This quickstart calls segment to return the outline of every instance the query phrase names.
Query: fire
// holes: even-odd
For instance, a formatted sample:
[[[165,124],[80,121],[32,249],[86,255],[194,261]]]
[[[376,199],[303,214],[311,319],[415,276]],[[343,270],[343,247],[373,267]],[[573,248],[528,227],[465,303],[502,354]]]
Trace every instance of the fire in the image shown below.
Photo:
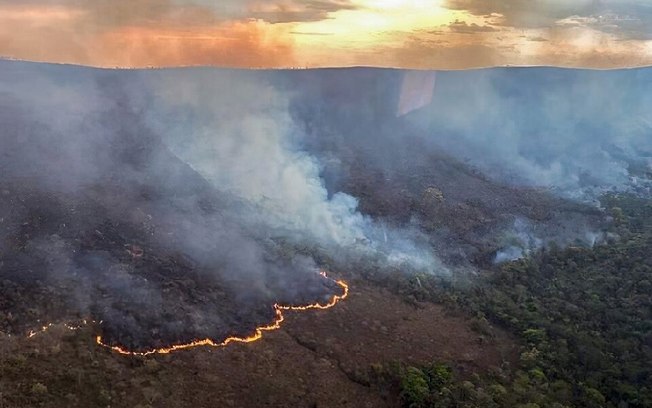
[[[172,352],[201,346],[220,347],[224,347],[231,343],[250,343],[261,339],[264,331],[271,331],[279,329],[284,319],[283,310],[290,310],[329,309],[348,296],[349,288],[347,283],[342,280],[336,280],[329,278],[325,272],[320,272],[320,275],[327,279],[333,280],[343,291],[341,295],[334,295],[327,304],[322,304],[316,303],[298,306],[274,304],[275,316],[272,322],[264,326],[257,327],[251,335],[244,337],[240,337],[232,336],[228,337],[221,342],[217,342],[209,338],[200,340],[196,340],[188,343],[174,345],[142,352],[133,351],[121,346],[112,346],[103,342],[101,335],[96,336],[96,344],[106,347],[117,353],[125,355],[144,356],[154,354],[168,354]]]
[[[316,303],[305,305],[286,305],[274,304],[275,317],[272,322],[266,325],[255,328],[253,333],[245,337],[230,336],[219,343],[209,338],[171,346],[144,351],[134,351],[119,345],[113,346],[104,342],[101,335],[96,336],[96,343],[113,351],[123,355],[144,356],[155,354],[168,354],[172,352],[201,346],[220,347],[224,347],[231,343],[250,343],[258,340],[262,338],[264,332],[276,330],[280,328],[284,318],[283,311],[303,311],[313,309],[329,309],[348,296],[349,290],[348,284],[342,280],[336,280],[331,278],[324,272],[320,272],[321,276],[334,282],[342,289],[342,294],[333,296],[328,303],[324,304]],[[44,326],[39,331],[30,331],[28,337],[30,338],[47,330],[54,325],[51,323]],[[73,330],[80,329],[80,325],[74,326],[66,323],[67,328]],[[88,322],[83,321],[84,325]]]
[[[32,330],[31,329],[27,335],[28,338],[31,338],[35,336],[43,333],[55,326],[55,323],[49,323],[38,329]],[[78,330],[85,326],[90,322],[85,319],[80,322],[81,323],[76,324],[68,323],[64,323],[63,326],[69,330]],[[92,323],[97,323],[94,321],[89,321]],[[102,323],[102,321],[99,322]]]
[[[31,338],[50,329],[54,324],[53,323],[49,323],[36,330],[30,330],[30,332],[28,334],[28,338]]]

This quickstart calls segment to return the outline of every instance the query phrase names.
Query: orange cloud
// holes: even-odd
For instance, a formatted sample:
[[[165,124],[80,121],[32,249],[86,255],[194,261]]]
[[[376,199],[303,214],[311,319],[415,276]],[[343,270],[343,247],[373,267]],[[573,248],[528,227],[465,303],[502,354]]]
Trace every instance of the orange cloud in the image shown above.
[[[100,0],[86,8],[38,5],[0,5],[0,55],[30,60],[72,63],[111,67],[133,67],[199,65],[237,66],[242,67],[283,66],[291,65],[294,60],[292,38],[288,35],[289,29],[255,20],[222,21],[207,9],[197,6],[181,8],[171,8],[155,0]],[[133,5],[143,9],[142,15],[132,15],[127,5]]]
[[[96,40],[97,45],[95,59],[105,66],[130,66],[135,67],[154,66],[209,65],[236,67],[290,66],[294,60],[292,41],[283,30],[279,30],[259,21],[225,23],[215,27],[196,28],[192,30],[176,29],[162,29],[135,27],[122,28],[105,33]]]
[[[7,21],[13,21],[31,25],[48,25],[58,22],[60,23],[78,19],[85,13],[83,10],[72,8],[57,6],[25,7],[18,5],[13,5],[2,8],[2,12],[1,19]]]
[[[606,68],[652,64],[652,13],[644,10],[633,0],[576,0],[506,0],[502,2],[479,0],[269,0],[92,0],[0,0],[0,56],[31,60],[114,67],[178,66],[209,65],[236,67],[340,66],[361,65],[414,68],[455,69],[497,65],[550,65]]]

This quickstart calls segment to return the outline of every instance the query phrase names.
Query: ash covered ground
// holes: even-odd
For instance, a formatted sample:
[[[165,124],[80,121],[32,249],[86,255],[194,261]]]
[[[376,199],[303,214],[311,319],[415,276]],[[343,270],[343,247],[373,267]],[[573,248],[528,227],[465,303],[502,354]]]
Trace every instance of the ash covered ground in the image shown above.
[[[245,335],[274,317],[273,303],[300,304],[326,301],[341,289],[316,273],[323,268],[346,278],[362,274],[422,273],[449,278],[478,271],[494,262],[517,258],[549,244],[590,246],[606,237],[602,232],[608,218],[595,202],[598,193],[613,190],[646,192],[651,148],[643,113],[651,97],[630,90],[649,77],[648,71],[579,74],[574,71],[555,70],[446,72],[437,74],[431,101],[405,114],[396,110],[407,72],[368,69],[279,72],[190,69],[143,71],[114,71],[4,61],[0,63],[0,289],[1,331],[17,335],[47,322],[94,318],[107,342],[139,350],[203,338],[222,339],[230,335]],[[627,129],[614,112],[602,117],[608,94],[629,112]],[[590,93],[593,102],[569,113],[555,101],[578,102]],[[581,134],[569,143],[568,133]]]

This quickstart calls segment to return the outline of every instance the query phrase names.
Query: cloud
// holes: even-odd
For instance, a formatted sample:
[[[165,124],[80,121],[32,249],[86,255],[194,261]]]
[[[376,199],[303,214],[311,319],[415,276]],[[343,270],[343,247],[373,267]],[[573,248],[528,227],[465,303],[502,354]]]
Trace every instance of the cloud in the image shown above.
[[[444,8],[424,9],[401,3],[372,3],[365,0],[280,0],[267,2],[260,0],[228,0],[217,2],[201,0],[27,0],[20,2],[0,0],[0,56],[39,61],[60,62],[109,67],[187,66],[206,65],[236,67],[342,66],[365,65],[413,68],[466,68],[491,65],[548,65],[608,68],[651,64],[652,58],[652,6],[641,0],[506,0],[499,2],[475,0],[444,0]]]
[[[326,18],[328,14],[340,10],[348,10],[357,8],[350,0],[308,0],[304,1],[294,0],[269,1],[251,0],[227,0],[218,2],[199,0],[98,0],[91,1],[73,0],[27,0],[19,3],[9,0],[0,0],[0,9],[26,13],[25,17],[30,19],[43,10],[56,8],[62,12],[70,12],[74,10],[83,12],[85,21],[97,29],[133,26],[182,25],[188,28],[207,25],[225,21],[257,19],[272,23],[317,21]]]
[[[48,10],[56,9],[62,13],[77,14],[75,30],[81,35],[90,31],[96,32],[119,27],[163,24],[186,23],[195,20],[195,25],[202,24],[215,20],[216,14],[206,7],[190,3],[180,5],[168,0],[97,0],[90,2],[75,0],[59,0],[54,2],[41,0],[29,0],[18,3],[7,0],[0,0],[0,8],[4,17],[9,13],[16,15],[23,13],[23,22],[31,26],[35,21],[32,15],[46,15]]]
[[[568,25],[585,26],[606,33],[612,34],[622,39],[648,40],[652,39],[652,15],[639,14],[641,15],[619,14],[612,12],[606,12],[598,15],[584,16],[573,16],[558,22],[557,25]]]
[[[265,22],[226,22],[217,27],[199,30],[189,33],[184,30],[169,29],[125,28],[107,33],[96,40],[101,46],[101,52],[95,58],[103,60],[105,65],[116,66],[166,66],[186,64],[193,65],[244,66],[250,67],[277,66],[291,65],[294,59],[291,39],[282,31],[271,30]]]
[[[274,2],[258,2],[249,6],[249,17],[272,23],[280,23],[303,22],[319,21],[328,18],[329,14],[341,10],[352,10],[358,8],[349,0],[310,0],[304,1],[290,0],[273,3]]]
[[[348,0],[313,0],[302,2],[291,0],[272,2],[229,0],[221,2],[158,0],[98,0],[90,2],[78,0],[27,0],[18,4],[8,0],[0,0],[0,55],[31,60],[65,62],[94,65],[142,67],[147,66],[209,65],[254,67],[265,66],[288,66],[294,64],[291,26],[279,26],[275,23],[319,20],[340,9],[350,9],[354,7]]]
[[[574,15],[583,15],[594,11],[600,0],[504,0],[497,2],[482,0],[446,0],[445,5],[448,9],[459,10],[465,10],[474,15],[483,16],[494,14],[502,15],[502,25],[521,28],[535,28],[548,27],[556,21]]]
[[[652,40],[652,4],[639,0],[505,0],[498,2],[491,2],[484,0],[446,0],[446,7],[455,10],[464,10],[476,16],[484,16],[497,13],[501,16],[501,24],[508,27],[521,28],[552,28],[559,23],[567,23],[571,22],[615,35],[624,39]]]
[[[20,6],[3,4],[0,0],[0,54],[29,60],[67,62],[92,65],[141,67],[150,66],[195,65],[249,66],[288,65],[293,63],[293,45],[287,30],[259,21],[221,20],[214,12],[201,6],[175,7],[169,2],[149,0],[128,1],[120,0],[109,2],[102,0],[85,5],[70,0],[66,7],[59,5],[54,7],[32,2]]]
[[[490,25],[479,25],[475,23],[468,24],[467,22],[457,20],[448,26],[448,27],[452,32],[460,34],[470,34],[492,32],[500,31],[494,27]]]

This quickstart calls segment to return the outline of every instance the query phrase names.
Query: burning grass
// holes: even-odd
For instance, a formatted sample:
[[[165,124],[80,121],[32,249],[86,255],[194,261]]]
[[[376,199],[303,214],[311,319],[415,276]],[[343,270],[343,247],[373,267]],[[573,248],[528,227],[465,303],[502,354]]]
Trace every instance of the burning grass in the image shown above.
[[[232,343],[250,343],[261,339],[264,332],[280,329],[282,323],[285,319],[283,311],[292,311],[323,310],[329,309],[348,297],[349,291],[349,285],[343,280],[337,280],[329,277],[326,272],[321,271],[319,275],[324,279],[334,283],[342,290],[341,294],[332,296],[327,303],[311,303],[303,305],[284,305],[276,303],[272,306],[276,315],[270,323],[255,327],[251,334],[243,336],[232,335],[220,340],[209,338],[194,340],[188,342],[172,344],[167,346],[152,348],[145,350],[137,350],[121,345],[107,342],[101,334],[96,336],[96,343],[101,346],[123,355],[144,356],[155,354],[168,354],[172,352],[203,346],[216,347],[224,347]],[[64,323],[64,327],[69,330],[77,330],[89,324],[102,326],[103,321],[97,322],[93,320],[83,320],[79,323]],[[54,327],[55,323],[47,323],[40,327],[29,331],[26,338],[32,338],[49,330]]]
[[[134,351],[119,345],[113,345],[105,343],[101,335],[96,336],[96,343],[113,351],[125,355],[135,355],[144,356],[154,354],[168,354],[172,352],[191,348],[204,346],[217,347],[224,347],[231,343],[250,343],[258,340],[262,338],[263,332],[276,330],[280,328],[284,318],[283,311],[304,311],[314,309],[329,309],[348,296],[349,288],[347,283],[342,280],[334,280],[328,277],[325,272],[319,273],[326,279],[330,279],[342,288],[342,295],[333,295],[330,301],[326,304],[314,303],[300,306],[274,304],[275,317],[273,321],[266,325],[256,327],[253,333],[244,337],[230,336],[221,341],[208,338],[200,340],[196,340],[186,343],[174,344],[166,347],[156,348],[145,351]]]

